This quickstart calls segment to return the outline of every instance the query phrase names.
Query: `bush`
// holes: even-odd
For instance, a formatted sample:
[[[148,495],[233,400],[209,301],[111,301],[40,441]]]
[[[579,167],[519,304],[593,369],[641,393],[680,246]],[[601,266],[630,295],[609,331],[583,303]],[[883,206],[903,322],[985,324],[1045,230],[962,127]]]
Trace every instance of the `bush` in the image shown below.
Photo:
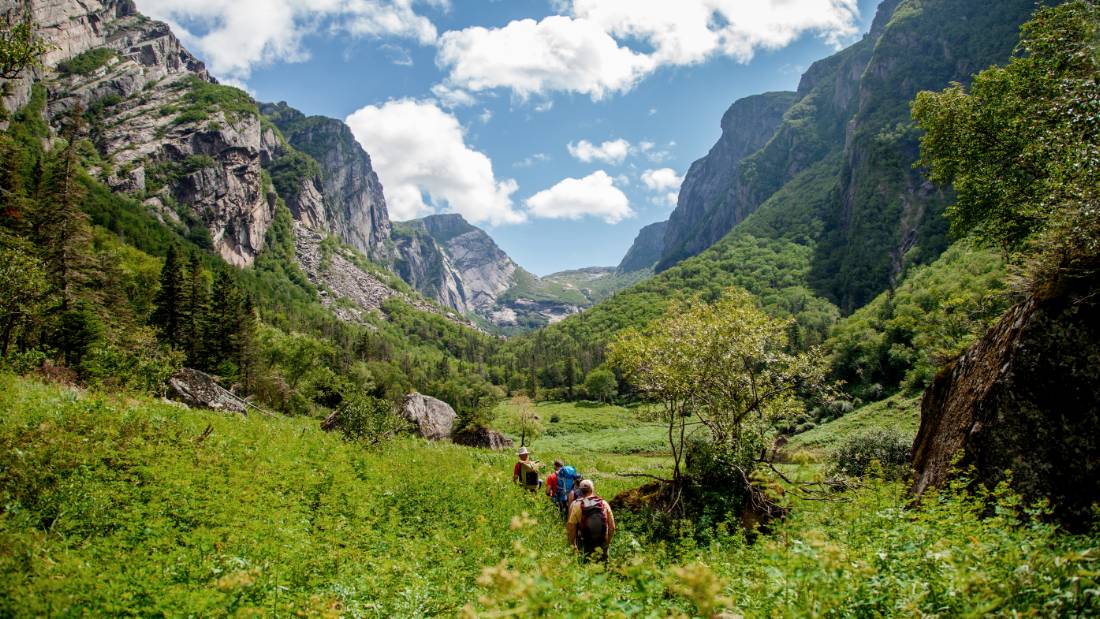
[[[107,48],[98,48],[86,51],[68,60],[58,64],[57,68],[63,75],[88,75],[100,68],[106,65],[112,60],[118,56],[115,50]]]
[[[367,396],[354,396],[345,400],[332,419],[330,428],[339,431],[347,441],[360,441],[376,444],[394,437],[398,433],[408,428],[408,422],[400,416],[391,402],[383,399]]]
[[[83,380],[88,384],[112,391],[120,390],[159,395],[163,393],[166,382],[183,364],[184,356],[182,352],[157,345],[153,329],[149,327],[142,327],[129,334],[128,341],[119,343],[101,341],[90,347],[80,363],[80,373]]]
[[[885,430],[876,430],[852,437],[840,445],[832,454],[833,472],[859,477],[867,475],[872,470],[872,463],[877,461],[881,467],[884,479],[901,479],[909,472],[911,457],[911,438],[901,433]]]

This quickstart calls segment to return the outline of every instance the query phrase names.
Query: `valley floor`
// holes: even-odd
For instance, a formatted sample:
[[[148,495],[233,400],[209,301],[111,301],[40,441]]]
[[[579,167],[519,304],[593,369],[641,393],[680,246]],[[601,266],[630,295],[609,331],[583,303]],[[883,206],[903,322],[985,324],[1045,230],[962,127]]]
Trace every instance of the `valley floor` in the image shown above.
[[[381,616],[713,616],[725,610],[744,616],[832,616],[997,615],[1082,616],[1100,612],[1100,553],[1096,536],[1069,536],[1025,515],[1009,494],[990,497],[999,508],[985,519],[976,501],[950,491],[927,499],[920,508],[908,508],[902,485],[870,480],[827,501],[801,501],[788,494],[793,515],[752,544],[730,531],[658,543],[646,540],[643,522],[623,513],[609,568],[578,565],[567,547],[555,513],[543,497],[523,493],[509,483],[514,456],[408,439],[371,449],[320,431],[314,418],[236,418],[148,400],[93,394],[0,374],[0,616],[232,615]],[[667,465],[647,427],[626,409],[552,404],[537,406],[545,431],[532,447],[545,462],[560,454],[592,477],[605,497],[639,483],[616,472],[660,470]]]

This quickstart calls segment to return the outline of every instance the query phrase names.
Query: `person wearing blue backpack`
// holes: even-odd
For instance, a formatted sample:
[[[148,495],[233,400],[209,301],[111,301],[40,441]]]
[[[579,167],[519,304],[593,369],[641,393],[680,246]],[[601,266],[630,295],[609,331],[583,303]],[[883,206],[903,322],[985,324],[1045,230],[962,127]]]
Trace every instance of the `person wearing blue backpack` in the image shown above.
[[[560,460],[556,460],[555,465],[562,465],[556,469],[556,478],[555,491],[553,497],[554,502],[558,506],[563,522],[568,515],[569,497],[573,492],[580,477],[576,470],[573,466],[563,465]]]

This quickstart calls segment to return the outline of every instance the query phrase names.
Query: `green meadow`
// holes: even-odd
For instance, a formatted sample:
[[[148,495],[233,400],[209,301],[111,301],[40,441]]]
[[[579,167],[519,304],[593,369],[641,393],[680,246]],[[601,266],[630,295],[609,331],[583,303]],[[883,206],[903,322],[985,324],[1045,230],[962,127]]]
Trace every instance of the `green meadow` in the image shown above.
[[[822,500],[801,500],[799,488],[785,489],[790,516],[751,542],[733,525],[704,536],[685,528],[679,538],[653,542],[637,520],[624,513],[608,567],[579,564],[567,546],[555,513],[543,497],[523,492],[509,483],[514,456],[408,438],[372,448],[320,431],[316,419],[256,416],[244,418],[182,408],[146,398],[114,397],[0,374],[0,616],[337,616],[364,617],[472,616],[623,617],[711,616],[724,612],[751,617],[924,615],[943,616],[1085,615],[1100,610],[1096,537],[1060,535],[1007,493],[972,498],[950,489],[911,508],[901,484],[870,480]],[[547,430],[531,446],[544,461],[561,454],[593,478],[605,497],[640,483],[617,473],[664,467],[661,456],[597,441],[566,452],[589,437],[623,436],[619,445],[648,445],[652,437],[630,409],[544,404]],[[820,478],[820,466],[787,467],[805,479]],[[997,506],[991,517],[979,518],[988,503]]]

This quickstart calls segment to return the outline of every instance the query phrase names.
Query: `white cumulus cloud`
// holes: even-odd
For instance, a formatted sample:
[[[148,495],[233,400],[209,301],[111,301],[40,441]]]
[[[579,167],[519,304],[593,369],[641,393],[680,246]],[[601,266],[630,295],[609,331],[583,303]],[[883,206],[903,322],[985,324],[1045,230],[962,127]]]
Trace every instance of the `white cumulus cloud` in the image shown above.
[[[485,222],[496,224],[518,223],[525,219],[525,214],[515,209],[510,196],[519,188],[513,179],[499,180],[495,177],[491,160],[483,153],[469,147],[465,142],[465,132],[458,120],[432,102],[403,99],[390,101],[380,106],[366,106],[348,116],[346,120],[356,138],[368,152],[383,184],[390,213],[394,220],[406,220],[445,210],[461,214],[472,223]]]
[[[641,176],[641,180],[646,187],[653,191],[668,191],[674,189],[678,189],[684,179],[671,168],[660,168],[658,169],[650,169],[643,172]]]
[[[628,90],[644,75],[654,68],[653,61],[646,56],[621,46],[603,29],[592,21],[554,15],[538,21],[531,19],[513,21],[500,28],[473,27],[444,33],[440,38],[437,63],[448,72],[448,82],[474,92],[506,87],[523,99],[535,94],[562,91],[582,93],[598,101],[613,92]]]
[[[439,34],[430,20],[414,11],[414,3],[445,8],[450,7],[447,0],[137,0],[138,10],[152,18],[168,22],[188,47],[205,61],[216,76],[235,82],[246,81],[254,67],[278,61],[296,62],[308,59],[309,53],[303,44],[304,38],[323,29],[330,29],[364,37],[397,37],[410,39],[425,45],[434,44]]]
[[[684,179],[671,168],[660,168],[658,169],[649,169],[643,172],[640,178],[643,184],[652,192],[657,195],[650,199],[654,204],[674,206],[677,202],[680,187]]]
[[[720,54],[748,63],[757,51],[782,48],[806,33],[816,35],[836,45],[858,32],[858,0],[632,0],[574,0],[571,4],[559,1],[557,9],[571,14],[550,16],[538,21],[524,18],[496,28],[474,27],[444,33],[440,38],[437,64],[448,72],[448,82],[475,91],[506,87],[521,98],[558,91],[580,93],[598,101],[612,93],[629,91],[639,80],[661,67],[697,64]]]
[[[612,165],[620,165],[631,152],[631,145],[629,141],[621,139],[606,141],[598,145],[593,144],[584,138],[576,143],[568,143],[567,149],[571,156],[585,163],[589,163],[593,161],[600,161]]]
[[[583,178],[565,178],[550,188],[537,193],[526,200],[526,205],[529,212],[538,217],[558,219],[579,219],[585,217],[597,217],[612,225],[634,215],[626,195],[614,185],[614,179],[601,169]]]

